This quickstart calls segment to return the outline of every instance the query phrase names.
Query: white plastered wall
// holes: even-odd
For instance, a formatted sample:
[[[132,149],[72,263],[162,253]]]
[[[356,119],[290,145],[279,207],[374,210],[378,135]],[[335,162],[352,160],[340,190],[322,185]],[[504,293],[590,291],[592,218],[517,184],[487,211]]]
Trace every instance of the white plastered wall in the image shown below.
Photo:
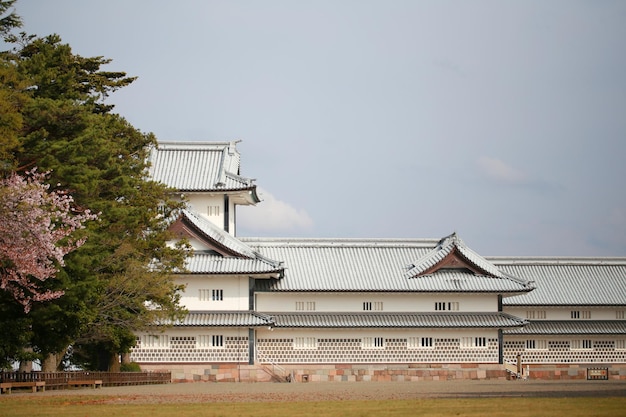
[[[177,283],[186,285],[185,289],[181,296],[181,304],[191,311],[205,311],[244,310],[248,310],[249,306],[249,281],[248,277],[242,276],[218,276],[196,275],[182,275],[177,277]],[[223,300],[214,302],[211,298],[212,289],[223,290]],[[208,290],[208,300],[200,300],[200,290]]]
[[[458,302],[460,312],[493,312],[497,311],[498,304],[496,295],[472,294],[424,294],[402,293],[256,293],[256,310],[263,312],[283,312],[296,311],[296,302],[304,302],[304,310],[323,312],[352,311],[350,312],[364,311],[363,302],[382,302],[382,310],[376,310],[375,306],[381,307],[372,303],[372,311],[405,312],[435,312],[435,302]]]

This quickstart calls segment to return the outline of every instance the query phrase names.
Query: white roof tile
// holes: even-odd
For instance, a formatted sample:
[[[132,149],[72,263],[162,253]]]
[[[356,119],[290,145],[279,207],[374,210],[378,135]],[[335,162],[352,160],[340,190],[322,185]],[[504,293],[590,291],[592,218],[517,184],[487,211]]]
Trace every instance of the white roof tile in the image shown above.
[[[536,289],[529,293],[506,298],[502,303],[512,306],[516,305],[547,306],[597,305],[602,306],[611,305],[626,306],[626,258],[492,258],[492,262],[502,269],[518,277],[536,281]]]
[[[150,167],[149,173],[152,179],[165,184],[179,191],[188,192],[212,192],[242,190],[256,190],[253,180],[239,175],[240,156],[235,142],[159,142],[158,147],[153,149],[149,157]]]
[[[600,335],[620,334],[622,335],[626,334],[626,321],[622,320],[604,321],[575,321],[533,321],[522,328],[505,330],[504,334],[511,335],[591,335],[595,334]]]
[[[472,292],[517,293],[533,289],[521,281],[504,275],[497,277],[461,273],[442,270],[434,274],[413,278],[406,275],[407,270],[418,260],[431,253],[439,241],[434,240],[385,240],[381,239],[367,240],[345,239],[241,239],[256,251],[272,259],[281,259],[286,267],[284,279],[259,283],[258,291],[316,291],[423,292]]]
[[[517,327],[525,325],[526,321],[507,314],[494,312],[495,313],[266,313],[277,328],[319,327],[328,328],[456,328],[506,328]]]

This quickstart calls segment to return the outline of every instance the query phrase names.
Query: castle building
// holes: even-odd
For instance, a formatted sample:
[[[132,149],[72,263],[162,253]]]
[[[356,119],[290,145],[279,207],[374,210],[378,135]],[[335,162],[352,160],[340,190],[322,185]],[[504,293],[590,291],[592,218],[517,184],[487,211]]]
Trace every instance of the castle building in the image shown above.
[[[189,204],[172,227],[177,236],[187,238],[194,250],[185,271],[175,277],[185,288],[181,301],[190,313],[167,329],[139,334],[130,358],[146,370],[171,370],[174,380],[243,381],[291,380],[296,381],[362,381],[512,378],[580,379],[585,378],[626,379],[626,258],[567,258],[487,257],[475,252],[455,233],[440,239],[333,239],[241,238],[236,236],[236,206],[260,204],[254,181],[240,174],[240,155],[234,142],[162,142],[151,154],[151,177],[176,189]]]

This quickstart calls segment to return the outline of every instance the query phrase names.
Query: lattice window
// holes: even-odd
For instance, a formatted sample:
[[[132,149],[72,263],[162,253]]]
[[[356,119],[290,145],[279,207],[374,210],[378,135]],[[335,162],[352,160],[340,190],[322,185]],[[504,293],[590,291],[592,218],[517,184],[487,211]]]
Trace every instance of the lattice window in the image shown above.
[[[214,206],[207,206],[207,212],[208,216],[220,216],[220,206],[218,205]]]
[[[438,311],[458,311],[459,309],[459,302],[435,302],[435,310]]]
[[[588,339],[575,339],[571,341],[570,346],[571,350],[591,350],[593,346],[592,341]]]
[[[365,337],[363,338],[362,339],[362,348],[365,349],[382,349],[385,347],[385,343],[384,338],[380,337]]]
[[[141,348],[169,348],[169,335],[143,335],[141,338]]]
[[[205,334],[197,336],[196,340],[196,344],[198,348],[224,348],[224,339],[223,335],[208,335]]]
[[[213,289],[211,295],[211,297],[212,301],[223,301],[224,293],[223,289]]]
[[[296,311],[315,311],[316,309],[316,302],[314,301],[297,301],[295,302],[296,306]]]
[[[466,348],[486,348],[487,346],[487,341],[486,337],[462,337],[461,340],[461,347]]]
[[[407,340],[407,348],[412,349],[430,349],[434,348],[433,339],[432,337],[409,337]]]
[[[546,319],[546,311],[542,310],[528,310],[530,311],[526,311],[526,318],[531,320],[538,319]]]
[[[571,319],[591,319],[591,311],[582,311],[576,310],[578,311],[571,311]]]
[[[617,310],[616,313],[616,319],[621,320],[626,319],[626,311],[624,310]]]
[[[211,290],[207,289],[199,289],[198,292],[198,296],[200,301],[206,301],[210,300]]]
[[[547,348],[547,341],[545,340],[540,340],[528,339],[530,340],[526,340],[526,350],[546,350]]]
[[[300,349],[298,350],[309,349],[317,349],[317,339],[314,337],[297,337],[295,338],[294,339],[294,346],[293,344],[294,349]]]
[[[382,311],[383,309],[383,302],[381,301],[366,301],[368,302],[363,302],[363,310],[366,311]]]
[[[615,349],[618,350],[626,350],[626,339],[619,339],[615,341]]]

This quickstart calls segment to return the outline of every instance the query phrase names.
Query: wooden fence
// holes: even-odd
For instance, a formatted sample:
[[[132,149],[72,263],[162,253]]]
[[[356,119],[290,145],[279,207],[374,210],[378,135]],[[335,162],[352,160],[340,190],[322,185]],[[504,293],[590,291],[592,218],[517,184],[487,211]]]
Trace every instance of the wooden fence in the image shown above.
[[[0,372],[0,382],[27,382],[44,381],[47,389],[55,389],[66,388],[71,381],[88,380],[101,380],[103,386],[140,385],[155,384],[165,384],[171,382],[171,372],[103,372],[83,371],[61,372],[44,372],[34,371],[32,372]]]

